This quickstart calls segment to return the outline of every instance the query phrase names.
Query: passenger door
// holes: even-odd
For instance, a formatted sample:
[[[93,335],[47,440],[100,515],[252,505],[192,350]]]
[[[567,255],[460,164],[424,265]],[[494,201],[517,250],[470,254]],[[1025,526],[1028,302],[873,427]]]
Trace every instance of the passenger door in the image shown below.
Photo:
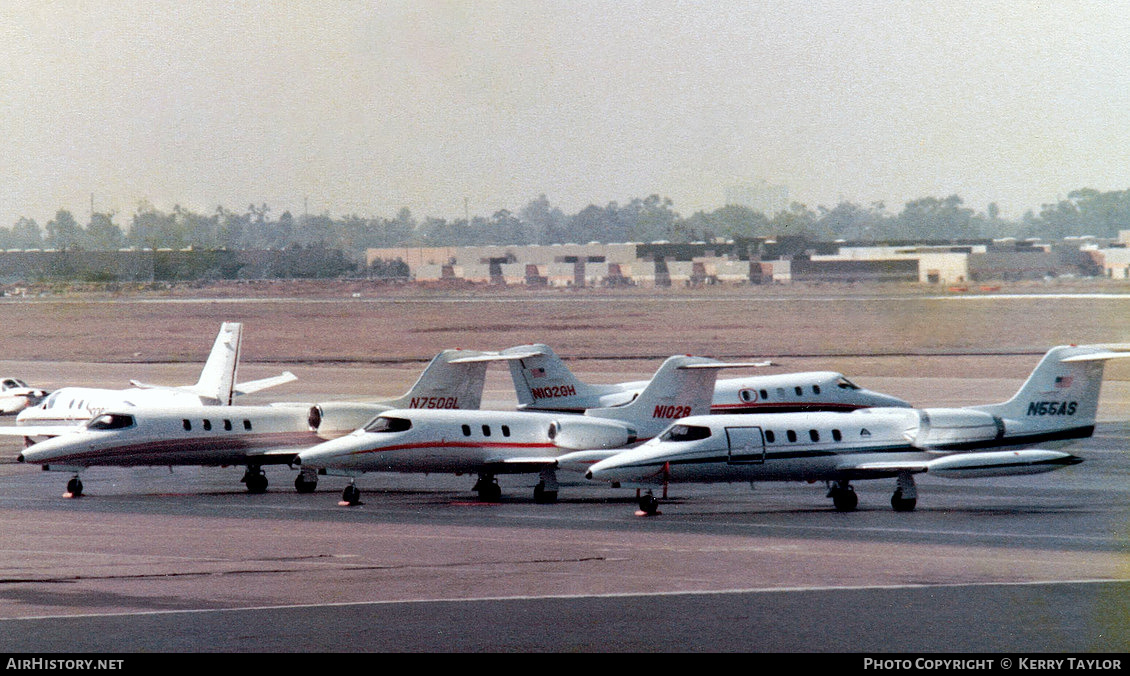
[[[729,446],[729,452],[728,463],[733,464],[762,464],[765,460],[765,447],[763,434],[760,427],[725,427]]]

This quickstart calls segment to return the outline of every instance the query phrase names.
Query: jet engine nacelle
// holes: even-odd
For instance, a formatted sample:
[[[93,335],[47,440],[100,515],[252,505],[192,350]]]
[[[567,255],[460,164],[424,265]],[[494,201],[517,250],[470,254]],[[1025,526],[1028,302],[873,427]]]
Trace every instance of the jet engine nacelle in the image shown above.
[[[1003,437],[1005,430],[1003,421],[998,417],[982,411],[969,409],[960,409],[932,408],[919,411],[919,426],[914,438],[915,447],[928,448],[958,444],[995,440]]]
[[[559,448],[569,450],[609,449],[622,448],[637,442],[636,432],[627,426],[611,421],[592,420],[579,418],[577,419],[563,419],[551,423],[548,433],[549,439]]]
[[[329,402],[312,406],[309,410],[308,423],[311,430],[317,432],[319,436],[329,439],[345,435],[364,426],[379,414],[388,410],[387,406],[382,405],[351,402]]]

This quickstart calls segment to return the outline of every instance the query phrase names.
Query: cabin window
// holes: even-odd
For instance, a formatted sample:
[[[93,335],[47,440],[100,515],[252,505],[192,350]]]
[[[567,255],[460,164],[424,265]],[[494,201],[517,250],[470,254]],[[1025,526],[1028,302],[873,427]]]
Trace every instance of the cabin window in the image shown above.
[[[501,428],[502,433],[504,437],[510,437],[510,428],[506,425],[502,425]]]
[[[248,419],[244,419],[243,422],[243,428],[246,430],[250,431],[252,428],[252,424],[250,420]]]
[[[803,391],[802,387],[798,386],[797,385],[794,389],[797,396],[801,396],[803,395]]]
[[[834,441],[838,442],[842,440],[842,435],[839,429],[832,429],[832,437]]]
[[[761,390],[760,391],[760,396],[762,400],[764,400],[768,399],[768,394],[767,390],[763,389]]]
[[[797,442],[797,437],[796,432],[792,430],[788,430],[786,434],[787,438],[789,442]]]
[[[809,432],[810,440],[814,442],[819,442],[820,438],[819,432],[816,430],[810,430]]]
[[[468,438],[471,434],[470,426],[465,424],[464,423],[461,427],[462,432],[464,436],[468,436]]]
[[[819,385],[813,385],[812,388],[814,394],[818,395],[821,393],[821,389]]]
[[[210,431],[212,427],[210,420],[204,419],[202,423],[203,429],[206,431]]]
[[[745,402],[752,402],[756,400],[756,391],[748,389],[744,389],[739,392],[740,399]]]
[[[676,424],[670,427],[660,437],[661,440],[678,442],[693,441],[707,438],[711,436],[710,427],[692,425]]]
[[[770,430],[766,430],[764,434],[765,434],[765,438],[768,443],[775,443],[775,436],[774,432]]]
[[[191,421],[188,419],[183,419],[182,422],[183,429],[186,431],[191,431],[192,427]]]
[[[411,421],[407,419],[403,418],[383,416],[379,416],[364,427],[366,432],[379,433],[398,432],[405,431],[411,428]]]
[[[482,430],[483,436],[488,437],[491,435],[490,427],[487,425],[482,425]]]
[[[223,422],[223,426],[225,431],[231,431],[233,427],[230,419],[224,419]]]

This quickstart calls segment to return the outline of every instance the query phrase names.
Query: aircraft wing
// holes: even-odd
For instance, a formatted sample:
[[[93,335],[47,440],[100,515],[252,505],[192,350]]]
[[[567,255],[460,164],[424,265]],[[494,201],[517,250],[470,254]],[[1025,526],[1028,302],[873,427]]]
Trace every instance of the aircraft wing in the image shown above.
[[[841,464],[838,469],[847,477],[862,479],[890,477],[903,473],[927,473],[941,477],[954,479],[991,477],[1033,474],[1051,471],[1080,463],[1083,459],[1065,452],[1041,449],[959,453],[948,454],[931,459],[867,462],[856,464]]]
[[[530,457],[487,459],[483,468],[498,474],[523,473],[530,473],[556,467],[557,458],[552,456],[544,457]]]
[[[14,425],[4,426],[0,426],[0,436],[37,437],[52,437],[79,432],[85,429],[85,421],[72,424],[38,425],[28,425],[18,426]]]
[[[277,376],[255,380],[237,384],[233,390],[233,394],[239,395],[252,393],[292,381],[297,380],[297,376],[287,371]]]
[[[249,460],[253,459],[261,464],[292,464],[298,453],[314,446],[317,442],[313,442],[308,445],[303,447],[287,447],[255,449],[247,451],[246,455]]]
[[[607,449],[603,450],[585,450],[572,452],[561,455],[555,458],[558,467],[561,469],[579,472],[584,472],[592,465],[623,451],[623,449]]]

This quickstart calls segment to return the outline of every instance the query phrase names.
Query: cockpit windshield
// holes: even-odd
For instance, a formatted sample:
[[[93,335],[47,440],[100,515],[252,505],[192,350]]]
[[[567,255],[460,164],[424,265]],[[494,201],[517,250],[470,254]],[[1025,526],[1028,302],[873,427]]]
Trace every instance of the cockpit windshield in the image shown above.
[[[134,416],[126,414],[103,414],[91,420],[87,425],[87,429],[94,430],[116,430],[130,427],[134,425]]]
[[[670,441],[681,442],[698,440],[707,438],[711,436],[710,428],[703,426],[698,426],[679,424],[675,424],[670,427],[659,438],[664,441]]]
[[[379,433],[398,432],[411,430],[411,421],[403,418],[378,416],[364,427],[365,432]]]
[[[845,377],[840,376],[837,382],[837,386],[842,389],[849,390],[860,390],[861,388],[853,383]]]

